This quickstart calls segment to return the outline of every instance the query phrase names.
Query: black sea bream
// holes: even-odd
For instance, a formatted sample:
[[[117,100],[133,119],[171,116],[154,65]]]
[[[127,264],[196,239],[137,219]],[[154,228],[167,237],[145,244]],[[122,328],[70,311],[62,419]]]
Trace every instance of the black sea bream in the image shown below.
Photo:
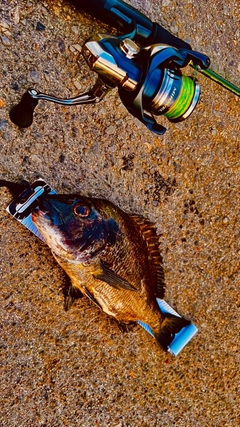
[[[67,309],[78,292],[85,294],[105,312],[121,323],[141,321],[148,324],[161,347],[166,350],[174,335],[191,322],[184,318],[162,313],[156,301],[157,297],[162,299],[164,295],[164,277],[158,239],[154,226],[148,221],[135,215],[128,215],[113,204],[105,200],[83,197],[76,195],[47,195],[40,200],[39,207],[32,210],[32,220],[41,233],[57,261],[70,277],[72,284],[69,289],[66,304]]]

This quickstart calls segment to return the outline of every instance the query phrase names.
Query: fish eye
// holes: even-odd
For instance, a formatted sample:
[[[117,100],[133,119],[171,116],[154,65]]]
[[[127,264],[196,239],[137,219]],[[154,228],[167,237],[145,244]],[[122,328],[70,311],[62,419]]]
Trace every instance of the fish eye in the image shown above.
[[[73,209],[74,214],[79,217],[87,217],[89,215],[90,211],[89,207],[79,204],[76,204]]]

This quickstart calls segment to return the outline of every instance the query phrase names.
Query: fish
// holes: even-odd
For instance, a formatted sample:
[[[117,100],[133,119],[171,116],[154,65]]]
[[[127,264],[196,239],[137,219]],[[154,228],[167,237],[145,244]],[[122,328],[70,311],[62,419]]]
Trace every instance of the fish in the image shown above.
[[[128,325],[140,321],[149,325],[160,347],[166,352],[176,333],[192,322],[184,318],[162,312],[157,303],[156,298],[163,299],[165,288],[163,261],[159,247],[159,240],[154,224],[148,220],[138,215],[126,213],[113,203],[107,200],[82,196],[75,194],[50,194],[39,198],[39,204],[32,209],[32,220],[52,252],[53,256],[70,278],[70,283],[65,294],[65,309],[68,310],[77,298],[85,295],[102,310],[117,321],[121,325]]]

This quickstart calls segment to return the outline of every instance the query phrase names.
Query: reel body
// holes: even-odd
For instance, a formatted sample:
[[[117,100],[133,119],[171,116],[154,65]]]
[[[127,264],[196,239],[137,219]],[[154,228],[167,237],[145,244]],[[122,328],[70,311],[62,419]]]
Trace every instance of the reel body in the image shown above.
[[[146,125],[149,129],[158,134],[163,134],[166,129],[157,123],[153,115],[164,115],[171,121],[178,121],[183,120],[189,116],[196,106],[200,93],[200,86],[194,82],[192,78],[181,74],[180,67],[186,66],[192,58],[199,63],[200,66],[206,68],[209,62],[207,57],[191,50],[181,49],[177,49],[167,45],[162,44],[158,44],[145,48],[140,49],[130,38],[111,37],[99,35],[85,44],[83,48],[83,54],[88,64],[92,70],[96,72],[105,80],[108,85],[113,85],[119,87],[119,94],[122,101],[130,113],[136,117]]]
[[[130,113],[137,118],[152,131],[158,134],[162,134],[167,130],[155,120],[154,115],[165,115],[171,122],[183,120],[189,116],[196,107],[200,92],[200,87],[192,78],[182,74],[180,68],[184,67],[192,60],[202,68],[207,68],[210,62],[208,57],[190,49],[177,48],[163,44],[157,44],[147,47],[141,48],[129,37],[123,36],[119,37],[99,34],[85,43],[83,47],[82,53],[90,68],[99,75],[94,86],[88,91],[74,98],[67,99],[50,96],[31,88],[24,95],[20,103],[11,110],[10,115],[11,120],[20,127],[27,127],[31,125],[33,118],[33,111],[40,99],[65,105],[76,105],[88,103],[97,103],[105,96],[108,91],[114,87],[118,87],[119,95],[123,103]],[[130,35],[134,37],[134,33]]]

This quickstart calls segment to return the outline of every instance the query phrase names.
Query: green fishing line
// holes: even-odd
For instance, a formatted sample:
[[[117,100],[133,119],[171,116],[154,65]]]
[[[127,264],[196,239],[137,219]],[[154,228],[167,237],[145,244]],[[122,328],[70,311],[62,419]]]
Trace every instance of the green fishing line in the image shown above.
[[[184,114],[189,108],[191,104],[195,91],[195,86],[193,81],[190,77],[183,75],[182,76],[182,84],[179,96],[178,98],[172,107],[164,115],[170,120],[175,120],[179,118],[184,115]]]

